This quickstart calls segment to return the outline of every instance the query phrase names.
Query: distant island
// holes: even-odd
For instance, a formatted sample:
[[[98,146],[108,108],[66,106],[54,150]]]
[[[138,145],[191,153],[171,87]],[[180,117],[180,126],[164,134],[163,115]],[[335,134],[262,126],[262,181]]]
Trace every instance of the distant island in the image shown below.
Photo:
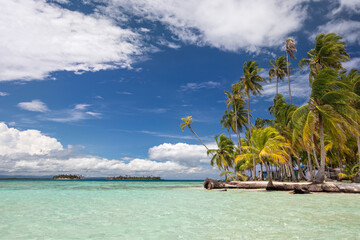
[[[80,175],[64,174],[59,174],[61,175],[57,175],[53,177],[53,179],[58,180],[77,180],[84,179],[84,177]]]
[[[126,176],[128,175],[124,176],[110,177],[108,177],[107,180],[163,180],[159,177],[149,176],[143,176],[139,177],[135,176]]]

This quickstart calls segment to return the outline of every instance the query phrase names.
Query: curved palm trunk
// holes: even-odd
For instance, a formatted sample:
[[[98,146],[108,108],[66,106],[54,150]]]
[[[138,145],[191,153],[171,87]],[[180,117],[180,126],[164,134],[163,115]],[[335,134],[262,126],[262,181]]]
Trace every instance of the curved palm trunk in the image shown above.
[[[317,154],[314,146],[313,149],[313,154],[315,162],[316,165],[318,169],[320,169],[320,165],[317,158]]]
[[[312,163],[310,151],[307,151],[308,161],[308,167],[309,177],[308,181],[312,182],[313,180],[313,172]]]
[[[266,167],[267,175],[267,180],[270,180],[268,181],[272,180],[269,166],[267,163],[264,163],[265,167]]]
[[[320,168],[315,177],[315,183],[323,183],[325,179],[325,148],[324,137],[323,120],[321,115],[319,115],[319,135],[320,139],[321,157]]]
[[[263,178],[263,165],[264,164],[260,163],[260,179],[262,182]]]
[[[290,102],[292,105],[292,97],[291,92],[290,77],[290,71],[288,57],[288,52],[286,56],[287,60],[287,68],[288,80],[289,92]]]
[[[250,113],[250,96],[248,96],[248,122],[250,137],[250,145],[252,145],[252,134],[251,130]],[[256,167],[255,156],[253,154],[253,162],[252,179],[255,180],[256,178]]]
[[[209,150],[207,146],[206,146],[195,132],[190,126],[188,126],[189,128],[192,132],[198,139],[207,150]]]

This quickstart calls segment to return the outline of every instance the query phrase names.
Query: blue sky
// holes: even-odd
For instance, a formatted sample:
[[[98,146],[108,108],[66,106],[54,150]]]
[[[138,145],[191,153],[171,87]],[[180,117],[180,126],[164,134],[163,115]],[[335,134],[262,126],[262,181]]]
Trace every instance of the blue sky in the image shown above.
[[[168,179],[200,179],[208,176],[217,177],[218,171],[210,167],[205,150],[189,131],[181,132],[179,126],[181,117],[192,115],[194,120],[193,128],[202,139],[211,146],[215,135],[223,132],[219,122],[226,107],[224,90],[228,90],[242,75],[242,64],[249,59],[257,61],[264,70],[261,74],[268,79],[269,60],[284,54],[284,42],[287,37],[295,38],[298,50],[295,60],[291,60],[294,73],[291,79],[294,103],[298,105],[305,103],[309,94],[307,70],[300,71],[297,64],[313,46],[315,35],[321,32],[335,32],[343,37],[352,60],[344,65],[349,69],[358,67],[360,63],[360,2],[351,0],[317,1],[261,1],[208,1],[84,0],[73,1],[65,0],[20,0],[0,2],[0,53],[0,122],[0,175],[49,175],[61,172],[81,173],[87,176],[104,176],[124,174],[141,175],[158,175]],[[274,83],[264,85],[263,95],[252,99],[251,106],[253,117],[270,118],[267,110],[275,93]],[[280,87],[280,92],[287,97],[287,86],[285,81]]]

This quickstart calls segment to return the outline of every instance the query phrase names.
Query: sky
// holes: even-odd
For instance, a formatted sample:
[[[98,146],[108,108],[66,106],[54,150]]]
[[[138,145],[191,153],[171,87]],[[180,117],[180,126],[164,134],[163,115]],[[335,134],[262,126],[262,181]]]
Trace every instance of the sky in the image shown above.
[[[351,60],[343,65],[348,69],[360,67],[360,0],[294,0],[290,1],[270,0],[200,0],[196,1],[186,0],[15,0],[0,2],[0,176],[45,176],[63,173],[81,174],[88,177],[114,176],[127,174],[139,176],[146,175],[160,176],[165,179],[203,179],[207,177],[219,178],[219,169],[210,166],[206,150],[187,128],[183,133],[179,127],[182,117],[193,116],[192,128],[210,148],[214,148],[214,135],[225,133],[219,122],[226,108],[224,90],[229,91],[232,84],[238,82],[242,74],[242,64],[248,60],[255,60],[263,70],[260,74],[268,80],[269,60],[285,54],[284,47],[286,38],[290,37],[295,40],[297,47],[296,59],[291,59],[293,70],[291,81],[293,100],[299,106],[307,102],[310,92],[307,69],[300,70],[297,63],[312,48],[317,34],[334,32],[343,37]],[[272,118],[268,111],[275,93],[275,82],[264,84],[261,96],[252,97],[250,104],[254,122],[256,118]],[[288,99],[287,82],[280,82],[279,92]]]

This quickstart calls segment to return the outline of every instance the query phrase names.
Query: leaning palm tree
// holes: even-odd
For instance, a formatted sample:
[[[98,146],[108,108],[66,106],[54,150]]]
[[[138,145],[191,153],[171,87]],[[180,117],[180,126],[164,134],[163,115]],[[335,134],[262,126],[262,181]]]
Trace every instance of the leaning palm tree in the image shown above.
[[[309,66],[310,69],[309,78],[310,85],[316,75],[324,68],[332,68],[336,70],[343,70],[342,62],[345,62],[350,59],[350,58],[345,49],[346,44],[342,41],[342,37],[339,36],[334,33],[325,34],[321,32],[316,38],[315,44],[315,48],[311,49],[307,54],[308,58],[304,58],[300,60],[299,65],[301,69],[305,66]]]
[[[290,103],[292,104],[291,86],[290,83],[290,71],[289,64],[290,64],[289,60],[289,56],[294,59],[295,59],[295,57],[294,53],[297,52],[296,45],[294,40],[290,38],[287,38],[286,41],[286,53],[287,53],[286,57],[287,67],[287,71],[289,91]]]
[[[208,148],[203,142],[200,138],[195,132],[190,125],[193,123],[192,118],[192,116],[188,116],[185,118],[181,118],[182,122],[183,120],[184,122],[180,124],[180,126],[183,132],[185,128],[188,127],[191,131],[198,139],[203,145],[207,150],[209,150]]]
[[[312,90],[309,103],[298,108],[293,115],[293,122],[296,127],[305,123],[303,129],[302,135],[304,139],[304,142],[310,142],[315,130],[317,131],[320,141],[320,155],[321,157],[320,168],[315,177],[314,183],[322,183],[325,178],[325,135],[326,133],[331,140],[339,142],[340,144],[345,143],[347,136],[346,134],[348,130],[355,132],[356,121],[358,118],[358,114],[348,103],[354,98],[356,98],[356,94],[349,91],[346,83],[340,79],[339,73],[335,70],[330,68],[325,68],[318,73],[314,78],[311,85]]]
[[[233,124],[234,114],[235,113],[231,110],[225,110],[224,114],[221,120],[220,121],[221,126],[222,124],[222,129],[226,128],[228,132],[230,141],[231,139],[231,132]]]
[[[271,80],[276,78],[276,97],[278,94],[278,84],[279,80],[283,80],[283,79],[287,74],[288,76],[288,71],[287,67],[288,63],[285,57],[286,56],[280,56],[275,60],[271,59],[270,62],[270,66],[272,66],[272,67],[269,71],[269,78],[270,82]]]
[[[251,94],[255,96],[259,94],[260,96],[261,94],[261,90],[263,90],[261,83],[266,82],[264,78],[259,75],[259,72],[263,70],[262,68],[259,68],[259,66],[255,61],[249,60],[243,64],[243,72],[244,76],[240,78],[240,82],[235,85],[237,85],[244,91],[246,98],[247,96],[248,110],[248,129],[251,129],[250,114],[250,96]],[[253,158],[253,179],[254,181],[256,177],[256,173],[255,166],[256,168],[255,158]],[[251,131],[249,131],[250,133],[250,140],[251,138]]]
[[[271,177],[270,170],[270,165],[274,163],[286,163],[288,156],[288,150],[290,147],[290,145],[283,136],[282,137],[275,128],[271,127],[267,127],[258,129],[254,128],[251,129],[252,133],[252,146],[244,146],[245,153],[237,156],[235,159],[235,164],[242,160],[246,159],[255,158],[265,165],[267,172],[267,176],[270,181]]]

